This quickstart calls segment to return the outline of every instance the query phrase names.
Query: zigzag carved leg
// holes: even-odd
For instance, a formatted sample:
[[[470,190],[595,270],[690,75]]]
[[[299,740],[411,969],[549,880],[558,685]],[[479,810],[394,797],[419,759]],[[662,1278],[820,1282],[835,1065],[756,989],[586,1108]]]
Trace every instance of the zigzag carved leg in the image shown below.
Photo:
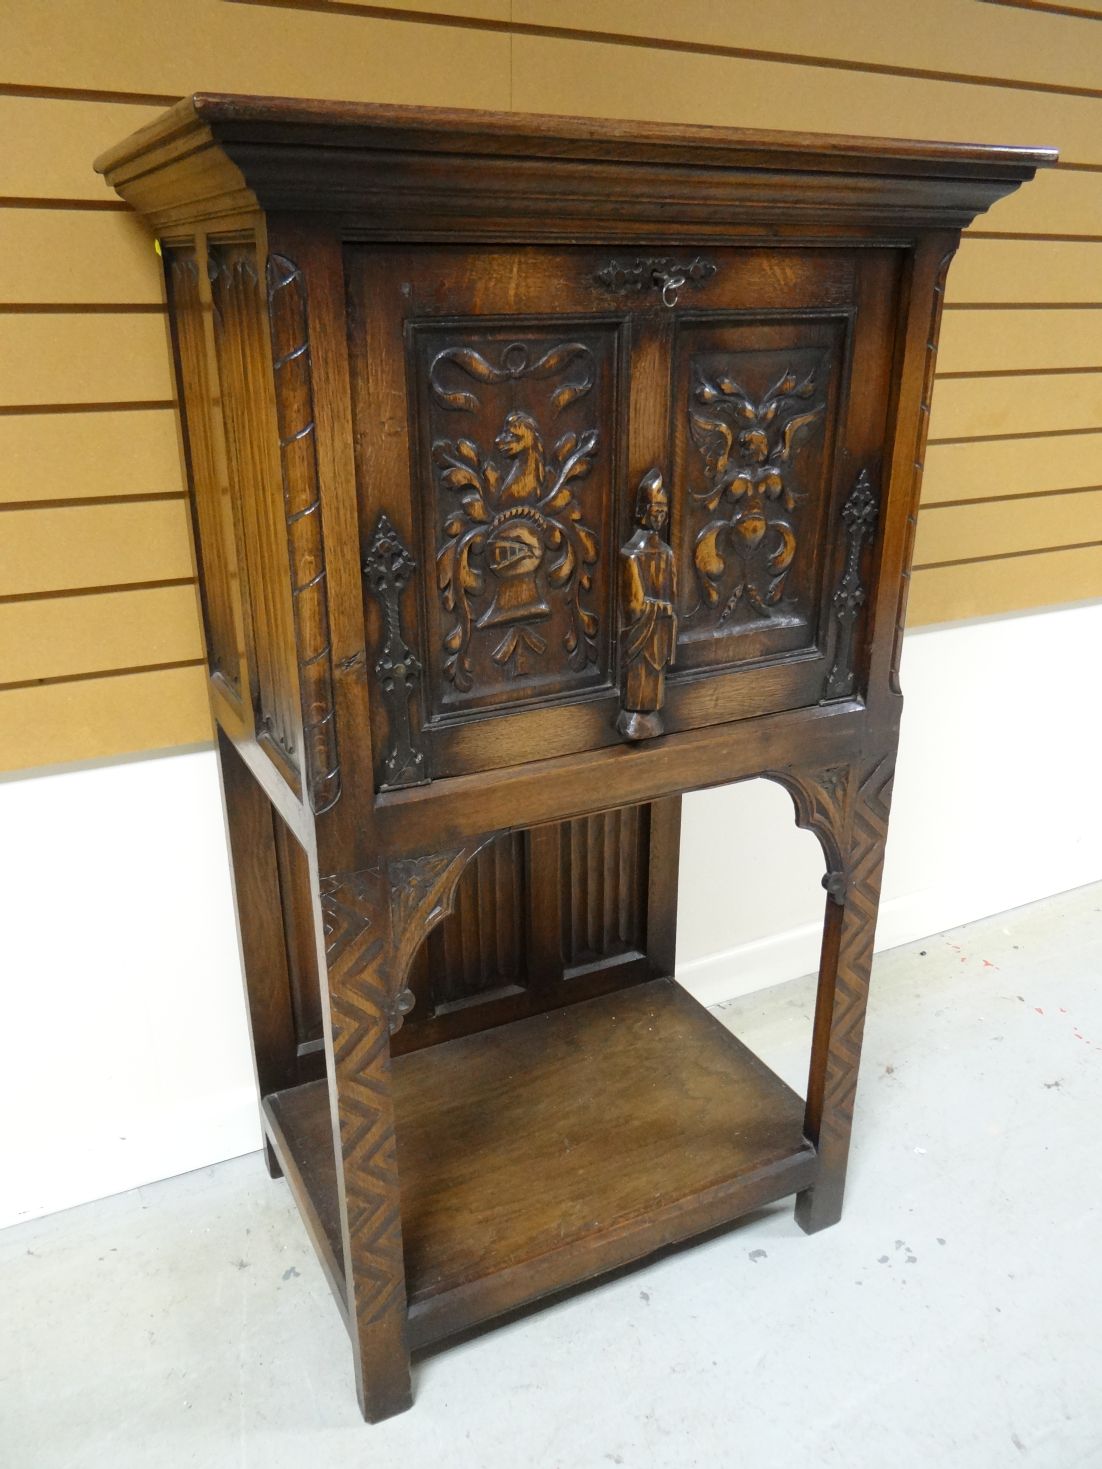
[[[808,1234],[837,1222],[841,1214],[883,866],[894,765],[894,750],[863,764],[850,784],[856,787],[849,801],[845,824],[845,906],[829,901],[819,978],[805,1129],[819,1151],[820,1171],[816,1185],[798,1195],[795,1218]]]
[[[407,1316],[400,1205],[390,1081],[390,1017],[395,984],[389,915],[389,885],[380,872],[359,872],[324,879],[321,896],[325,922],[336,1097],[343,1176],[342,1201],[345,1217],[345,1272],[358,1397],[365,1419],[375,1423],[412,1405],[406,1324]]]
[[[344,1222],[345,1279],[359,1400],[365,1419],[375,1423],[407,1409],[412,1403],[407,1328],[407,1301],[393,1107],[390,1082],[390,1034],[402,1023],[405,978],[416,947],[451,907],[461,870],[489,838],[478,838],[457,849],[391,861],[369,870],[338,873],[322,879],[320,895],[324,920],[333,1050],[333,1071],[342,1166],[339,1185]]]

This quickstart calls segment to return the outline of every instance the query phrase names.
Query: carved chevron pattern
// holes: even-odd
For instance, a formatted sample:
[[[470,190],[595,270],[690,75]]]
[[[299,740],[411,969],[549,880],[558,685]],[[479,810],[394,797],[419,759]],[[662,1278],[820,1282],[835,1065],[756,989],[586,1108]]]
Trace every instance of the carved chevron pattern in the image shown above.
[[[404,1343],[406,1304],[399,1189],[390,1083],[390,1034],[402,1021],[404,980],[414,951],[429,929],[449,911],[463,866],[485,843],[482,838],[459,848],[422,857],[395,860],[374,869],[334,874],[321,879],[320,894],[324,925],[349,1251],[349,1301],[362,1353],[368,1328]]]
[[[823,1088],[818,1148],[827,1168],[844,1165],[851,1130],[886,841],[895,756],[894,751],[880,757],[863,772],[852,810],[847,868],[847,900],[843,915],[828,1053]]]
[[[322,881],[321,898],[325,925],[339,1119],[352,1284],[350,1304],[360,1329],[376,1325],[391,1312],[405,1312],[404,1270],[393,1114],[389,1083],[389,1039],[392,978],[387,972],[390,946],[385,902],[387,883],[379,871],[333,875]]]

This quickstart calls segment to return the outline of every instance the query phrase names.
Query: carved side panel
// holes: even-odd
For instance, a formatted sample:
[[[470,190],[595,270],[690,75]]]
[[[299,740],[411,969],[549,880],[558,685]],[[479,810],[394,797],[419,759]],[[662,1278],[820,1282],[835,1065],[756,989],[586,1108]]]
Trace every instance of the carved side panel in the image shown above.
[[[562,951],[567,968],[628,951],[646,951],[648,855],[647,807],[631,806],[563,823],[561,830]]]
[[[166,251],[166,273],[179,366],[181,399],[186,430],[186,453],[194,500],[197,535],[197,554],[202,567],[203,606],[209,669],[237,701],[243,699],[244,629],[234,513],[227,480],[221,416],[213,397],[200,266],[194,249],[182,247]]]
[[[227,436],[230,480],[242,527],[253,635],[255,717],[260,742],[286,777],[298,790],[302,744],[295,633],[290,586],[287,574],[288,542],[280,469],[269,392],[271,353],[266,286],[259,273],[254,245],[242,243],[211,246],[209,263],[219,381]]]
[[[497,837],[468,864],[457,886],[452,912],[431,933],[425,946],[414,958],[409,985],[418,997],[415,1021],[432,1015],[440,1007],[477,1002],[479,996],[513,986],[523,986],[526,977],[528,874],[525,865],[525,834],[518,832]]]
[[[675,403],[674,540],[678,561],[680,627],[676,668],[720,666],[815,645],[824,589],[834,430],[845,337],[845,320],[824,319],[783,325],[734,326],[688,325],[679,332],[675,356]]]
[[[416,389],[422,432],[421,491],[425,566],[436,566],[436,595],[430,599],[426,643],[431,713],[436,716],[609,684],[611,612],[608,550],[612,537],[611,492],[616,460],[615,331],[527,328],[519,318],[505,334],[475,322],[414,330]]]
[[[273,255],[267,262],[267,288],[291,584],[298,660],[305,765],[312,807],[317,815],[333,807],[340,793],[323,528],[316,454],[314,410],[305,286],[301,273],[291,260]]]

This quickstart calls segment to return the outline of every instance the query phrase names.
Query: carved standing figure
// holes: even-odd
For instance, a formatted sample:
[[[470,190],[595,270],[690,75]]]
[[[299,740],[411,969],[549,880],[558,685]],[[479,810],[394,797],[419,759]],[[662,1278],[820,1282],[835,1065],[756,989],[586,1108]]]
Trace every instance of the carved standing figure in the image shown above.
[[[675,610],[675,568],[672,550],[663,537],[669,515],[669,501],[661,473],[656,468],[645,474],[638,487],[636,507],[637,529],[620,551],[621,639],[621,664],[623,672],[622,705],[616,728],[625,739],[638,740],[662,734],[663,727],[660,712],[664,702],[665,670],[674,657],[677,627]]]

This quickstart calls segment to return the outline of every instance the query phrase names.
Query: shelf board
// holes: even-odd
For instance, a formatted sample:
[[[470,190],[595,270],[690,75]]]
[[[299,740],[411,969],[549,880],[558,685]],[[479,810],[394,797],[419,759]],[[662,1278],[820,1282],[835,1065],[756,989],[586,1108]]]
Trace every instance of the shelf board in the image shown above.
[[[396,1058],[392,1065],[411,1340],[421,1346],[728,1221],[813,1183],[817,1159],[803,1132],[803,1101],[672,979],[659,979]],[[271,1096],[266,1104],[270,1132],[296,1195],[338,1296],[342,1296],[339,1216],[326,1084],[319,1081]]]

